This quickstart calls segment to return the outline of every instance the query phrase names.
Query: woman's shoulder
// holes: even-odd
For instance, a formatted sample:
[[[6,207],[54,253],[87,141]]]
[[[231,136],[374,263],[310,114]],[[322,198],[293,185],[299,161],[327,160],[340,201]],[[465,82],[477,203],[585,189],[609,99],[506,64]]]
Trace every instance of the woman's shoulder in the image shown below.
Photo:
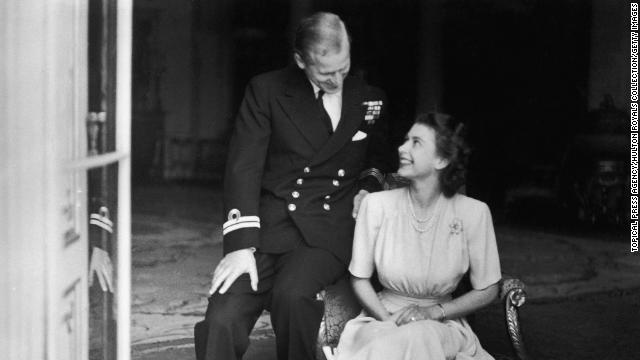
[[[463,216],[470,216],[475,218],[485,212],[490,212],[488,205],[484,202],[480,200],[461,194],[455,194],[450,200],[454,205],[455,211],[459,214]]]
[[[366,198],[370,206],[384,206],[386,207],[395,205],[399,203],[404,197],[405,192],[405,188],[398,188],[391,190],[387,190],[371,193],[366,196]]]
[[[365,197],[366,205],[366,212],[376,216],[385,217],[392,215],[398,214],[406,197],[404,187],[399,189],[387,190],[370,193]]]

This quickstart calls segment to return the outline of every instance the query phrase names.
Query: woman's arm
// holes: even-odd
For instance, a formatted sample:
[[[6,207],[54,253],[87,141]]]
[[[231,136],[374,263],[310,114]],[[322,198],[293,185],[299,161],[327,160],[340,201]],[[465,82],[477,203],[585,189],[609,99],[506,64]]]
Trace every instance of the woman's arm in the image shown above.
[[[473,289],[466,293],[446,303],[442,304],[447,319],[454,319],[465,316],[483,308],[492,303],[496,299],[499,290],[498,283],[495,283],[482,290],[477,290]]]
[[[495,283],[482,290],[477,290],[473,289],[459,297],[442,304],[426,307],[412,306],[401,309],[398,313],[393,315],[396,320],[396,324],[401,325],[414,321],[428,319],[441,321],[449,319],[454,319],[462,317],[472,313],[488,305],[497,297],[499,284]]]
[[[389,312],[384,307],[380,301],[371,283],[369,278],[361,278],[351,275],[351,283],[356,296],[368,314],[369,314],[376,319],[382,321],[388,320],[390,316]]]

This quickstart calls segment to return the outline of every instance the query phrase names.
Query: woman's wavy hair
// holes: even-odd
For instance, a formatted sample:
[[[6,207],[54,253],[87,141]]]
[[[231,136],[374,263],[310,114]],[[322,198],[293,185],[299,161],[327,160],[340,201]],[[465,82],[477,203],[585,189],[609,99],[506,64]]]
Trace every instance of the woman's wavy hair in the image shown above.
[[[449,161],[449,164],[439,172],[439,181],[443,192],[446,197],[452,197],[466,181],[467,164],[470,150],[464,139],[464,124],[456,120],[453,116],[447,114],[432,112],[417,115],[415,120],[415,124],[421,124],[429,127],[435,131],[436,137],[436,151],[439,156]]]

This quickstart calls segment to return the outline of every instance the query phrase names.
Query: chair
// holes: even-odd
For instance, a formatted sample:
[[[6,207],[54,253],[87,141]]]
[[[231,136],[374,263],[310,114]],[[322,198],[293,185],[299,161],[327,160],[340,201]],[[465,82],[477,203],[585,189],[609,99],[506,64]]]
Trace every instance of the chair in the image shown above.
[[[317,297],[324,302],[325,308],[319,331],[316,349],[316,360],[327,360],[323,349],[334,349],[337,345],[341,334],[347,321],[357,316],[362,309],[357,300],[347,280],[344,279],[320,292]],[[525,348],[519,321],[518,310],[524,303],[526,298],[525,287],[523,282],[515,278],[503,277],[500,283],[499,299],[504,304],[505,324],[515,356],[517,360],[528,360]]]

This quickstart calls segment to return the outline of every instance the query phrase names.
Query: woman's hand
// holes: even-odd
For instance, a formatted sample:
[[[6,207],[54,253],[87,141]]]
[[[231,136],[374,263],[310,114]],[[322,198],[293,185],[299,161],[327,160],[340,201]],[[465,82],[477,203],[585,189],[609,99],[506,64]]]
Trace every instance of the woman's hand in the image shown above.
[[[416,305],[410,305],[403,308],[396,312],[392,316],[392,320],[395,320],[396,325],[401,326],[412,322],[431,319],[432,320],[438,320],[441,312],[437,309],[437,305],[425,307]]]

